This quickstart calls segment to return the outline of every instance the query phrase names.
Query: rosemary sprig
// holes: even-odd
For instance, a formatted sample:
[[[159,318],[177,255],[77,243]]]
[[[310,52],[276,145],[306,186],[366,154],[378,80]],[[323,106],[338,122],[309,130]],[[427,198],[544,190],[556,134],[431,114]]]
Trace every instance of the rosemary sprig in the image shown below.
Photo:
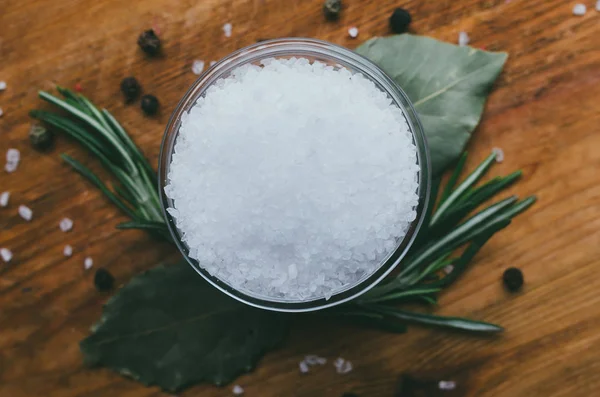
[[[104,167],[114,177],[113,191],[88,168],[73,158],[65,154],[60,157],[93,184],[116,206],[132,220],[120,225],[120,228],[134,228],[148,230],[160,237],[170,240],[170,236],[161,212],[157,189],[157,177],[151,165],[120,124],[106,109],[100,110],[84,96],[57,86],[58,92],[62,95],[63,99],[42,91],[38,94],[41,98],[63,110],[67,115],[41,110],[31,110],[31,116],[52,126],[74,139],[98,158]]]
[[[437,198],[438,182],[435,183],[430,202],[430,212],[425,215],[425,222],[407,256],[400,265],[401,269],[397,275],[383,284],[372,289],[356,301],[338,310],[338,314],[346,311],[366,322],[375,317],[378,326],[382,321],[397,322],[404,325],[411,323],[483,333],[494,333],[504,330],[499,326],[483,322],[451,317],[438,316],[422,313],[415,313],[400,309],[392,304],[422,301],[433,305],[437,303],[437,295],[459,278],[475,255],[494,234],[509,225],[513,218],[527,209],[535,202],[536,198],[532,196],[520,201],[516,196],[509,197],[487,207],[463,221],[470,212],[495,196],[520,178],[522,172],[518,171],[507,176],[495,178],[479,187],[474,186],[485,174],[493,164],[497,156],[493,152],[460,184],[456,185],[467,158],[466,152],[459,160],[441,195],[437,209],[433,210]],[[452,252],[463,246],[467,246],[460,256],[452,257]],[[452,270],[448,273],[440,271],[449,265]]]

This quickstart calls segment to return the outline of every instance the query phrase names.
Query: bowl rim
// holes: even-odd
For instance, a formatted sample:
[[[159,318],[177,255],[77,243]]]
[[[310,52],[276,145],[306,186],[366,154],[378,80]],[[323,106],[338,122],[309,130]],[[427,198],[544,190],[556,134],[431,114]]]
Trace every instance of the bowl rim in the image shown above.
[[[165,129],[161,143],[158,166],[158,190],[162,212],[174,242],[188,263],[210,284],[222,292],[241,302],[257,308],[281,312],[308,312],[333,307],[354,299],[376,286],[398,266],[412,245],[423,223],[429,202],[431,183],[431,165],[427,142],[419,117],[406,93],[374,63],[359,54],[335,44],[320,40],[305,38],[282,38],[259,42],[235,51],[215,64],[198,77],[181,99],[171,115]],[[323,297],[305,301],[287,301],[275,298],[253,296],[233,287],[207,271],[195,260],[189,257],[187,245],[182,241],[174,220],[167,210],[173,202],[166,195],[164,188],[167,184],[169,167],[182,117],[196,102],[199,97],[217,80],[235,68],[249,62],[280,55],[290,56],[318,56],[332,58],[340,64],[349,67],[353,72],[360,71],[386,93],[403,112],[416,147],[419,170],[417,216],[396,248],[381,264],[377,269],[356,283],[337,292],[327,299]]]

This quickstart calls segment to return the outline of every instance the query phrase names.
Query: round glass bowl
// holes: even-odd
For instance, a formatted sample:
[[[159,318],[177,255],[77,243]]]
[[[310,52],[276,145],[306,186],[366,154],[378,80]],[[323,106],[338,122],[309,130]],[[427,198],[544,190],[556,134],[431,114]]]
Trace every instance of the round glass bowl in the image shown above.
[[[349,50],[327,42],[317,40],[300,38],[287,38],[262,42],[242,49],[233,53],[216,64],[199,77],[181,100],[171,116],[163,138],[159,161],[159,192],[163,212],[174,241],[190,265],[205,279],[216,288],[236,299],[249,305],[264,309],[285,312],[304,312],[328,308],[351,300],[366,292],[380,282],[398,265],[411,246],[423,221],[430,189],[430,161],[425,137],[418,117],[408,97],[397,84],[369,60]],[[405,115],[417,149],[419,173],[417,217],[412,223],[404,238],[398,242],[397,247],[377,269],[354,284],[334,293],[329,299],[319,298],[303,301],[274,298],[236,289],[207,272],[197,261],[188,256],[189,249],[183,241],[174,221],[166,209],[173,206],[172,200],[165,195],[164,188],[167,184],[171,158],[181,123],[182,116],[194,106],[198,98],[202,97],[208,88],[220,78],[229,76],[232,70],[247,63],[259,64],[261,60],[268,58],[290,58],[303,57],[313,61],[319,61],[335,67],[344,67],[355,73],[361,73],[389,96]]]

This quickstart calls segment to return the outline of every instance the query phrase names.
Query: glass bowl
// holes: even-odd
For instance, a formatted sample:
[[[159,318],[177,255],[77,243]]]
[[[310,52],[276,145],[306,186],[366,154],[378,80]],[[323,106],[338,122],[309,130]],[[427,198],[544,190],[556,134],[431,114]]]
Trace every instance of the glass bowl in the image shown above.
[[[364,293],[379,283],[399,264],[410,248],[422,224],[428,201],[430,186],[430,163],[426,140],[418,117],[409,99],[399,86],[371,61],[345,48],[323,41],[301,38],[286,38],[261,42],[239,50],[226,57],[202,74],[182,98],[168,122],[161,146],[159,161],[159,192],[163,214],[175,243],[188,262],[205,280],[224,293],[246,304],[264,309],[283,312],[304,312],[318,310],[338,305],[351,300]],[[365,276],[356,283],[336,292],[328,300],[324,297],[307,300],[289,300],[259,295],[248,291],[240,291],[207,272],[197,261],[189,257],[188,248],[182,239],[174,221],[166,209],[172,206],[172,200],[168,198],[164,192],[164,188],[167,184],[171,158],[181,123],[182,115],[190,110],[195,104],[198,98],[203,96],[208,88],[220,78],[228,76],[233,69],[248,63],[257,63],[266,58],[290,58],[303,57],[313,61],[319,61],[337,67],[342,66],[355,73],[360,73],[375,83],[378,88],[385,92],[404,113],[416,146],[419,171],[417,217],[412,223],[403,239],[399,241],[397,247],[375,271]]]

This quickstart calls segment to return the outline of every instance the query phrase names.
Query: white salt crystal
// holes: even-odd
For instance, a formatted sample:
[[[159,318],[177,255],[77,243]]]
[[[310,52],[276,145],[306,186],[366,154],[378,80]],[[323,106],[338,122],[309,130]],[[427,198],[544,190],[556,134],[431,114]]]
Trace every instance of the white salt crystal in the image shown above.
[[[72,246],[66,244],[63,250],[63,255],[66,257],[70,257],[72,255],[73,251]]]
[[[456,387],[456,383],[453,381],[447,381],[441,380],[440,382],[439,380],[438,386],[440,390],[454,390]]]
[[[468,45],[470,41],[470,37],[469,36],[466,32],[462,31],[460,32],[459,33],[458,42],[459,46],[464,46]]]
[[[89,270],[93,265],[93,259],[90,257],[86,257],[84,260],[84,268],[85,270]]]
[[[574,15],[578,16],[582,16],[586,14],[587,9],[585,5],[581,3],[576,3],[572,11]]]
[[[6,157],[6,162],[9,163],[18,163],[20,160],[20,153],[18,149],[11,148],[7,150]]]
[[[307,363],[305,361],[301,361],[299,364],[299,369],[302,374],[308,373],[309,372],[309,368]]]
[[[239,385],[234,385],[232,391],[234,395],[240,395],[244,394],[244,389]]]
[[[215,65],[217,62],[218,61],[213,61],[215,60],[211,61],[210,60],[210,65],[211,67]]]
[[[323,365],[327,362],[326,358],[317,356],[318,355],[307,355],[304,360],[307,364],[312,366],[317,365]]]
[[[0,256],[1,256],[3,261],[6,263],[10,262],[13,257],[13,255],[11,251],[9,249],[5,248],[0,248]]]
[[[352,27],[348,29],[348,33],[351,38],[356,38],[358,36],[359,32],[358,28],[356,27]]]
[[[0,91],[2,91],[6,89],[7,87],[7,83],[4,81],[0,81]]]
[[[192,72],[197,75],[199,75],[201,74],[203,70],[205,65],[204,61],[200,60],[195,60],[193,63],[192,68]]]
[[[5,171],[9,173],[15,172],[18,166],[18,163],[8,162],[5,165]]]
[[[342,358],[337,358],[334,363],[334,367],[336,368],[336,372],[339,374],[344,374],[348,373],[352,371],[353,367],[351,362]]]
[[[32,211],[30,208],[24,205],[20,205],[18,208],[18,213],[24,220],[29,221],[32,219],[33,212]]]
[[[444,273],[449,274],[454,270],[454,266],[450,264],[450,265],[445,266],[443,270],[444,270]]]
[[[0,108],[0,117],[4,114],[3,110],[4,109]]]
[[[404,114],[384,92],[361,74],[300,58],[263,60],[262,66],[248,65],[233,70],[230,75],[211,86],[183,118],[172,156],[165,193],[176,205],[169,210],[191,254],[206,270],[234,288],[269,297],[302,300],[328,298],[358,283],[377,270],[403,239],[416,216],[418,171],[416,148]]]
[[[10,194],[8,191],[6,191],[0,194],[0,205],[1,207],[5,207],[7,206],[9,202]]]
[[[600,11],[600,0],[597,0],[595,7],[596,11]]]
[[[231,23],[227,23],[223,25],[223,31],[226,37],[231,37],[232,33],[232,25]]]
[[[503,149],[495,147],[497,148],[493,148],[492,151],[496,156],[496,162],[500,163],[503,162],[504,158],[504,154]]]
[[[73,221],[69,218],[63,218],[59,223],[59,227],[62,232],[67,232],[71,230],[73,226]]]

